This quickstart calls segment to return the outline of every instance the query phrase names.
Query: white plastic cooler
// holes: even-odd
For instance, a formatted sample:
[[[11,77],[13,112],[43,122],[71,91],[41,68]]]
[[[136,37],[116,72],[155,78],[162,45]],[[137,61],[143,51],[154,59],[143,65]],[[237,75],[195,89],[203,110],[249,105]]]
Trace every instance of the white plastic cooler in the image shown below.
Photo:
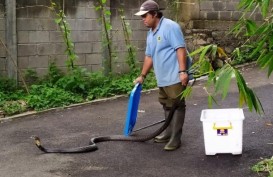
[[[205,151],[206,155],[215,155],[219,153],[230,153],[236,155],[242,154],[243,127],[244,114],[242,109],[236,108],[232,108],[230,109],[210,109],[202,110],[201,116],[201,120],[203,123],[203,131],[204,137]]]

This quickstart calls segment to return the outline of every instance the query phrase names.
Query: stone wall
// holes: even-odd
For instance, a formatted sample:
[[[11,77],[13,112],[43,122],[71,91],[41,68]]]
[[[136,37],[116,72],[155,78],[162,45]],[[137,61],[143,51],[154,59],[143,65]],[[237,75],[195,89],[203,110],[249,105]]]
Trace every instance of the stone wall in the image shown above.
[[[5,17],[4,12],[5,14],[4,9],[4,0],[0,0],[0,41],[1,39],[0,46],[0,76],[2,75],[6,75],[6,52],[4,46],[2,44],[2,41],[4,44],[5,42]]]
[[[238,10],[238,3],[241,1],[239,0],[204,0],[200,1],[200,20],[212,20],[231,21],[235,21],[239,19],[241,17],[242,13],[242,12]],[[260,20],[262,19],[262,15],[259,13],[255,13],[253,17],[254,20]]]
[[[212,44],[216,44],[221,47],[224,48],[227,53],[231,53],[240,43],[240,38],[236,38],[230,34],[232,27],[236,24],[237,20],[241,17],[242,13],[238,8],[239,0],[182,0],[181,11],[181,20],[184,31],[189,49],[192,51],[204,45]],[[259,21],[263,18],[260,13],[254,13],[253,20]]]

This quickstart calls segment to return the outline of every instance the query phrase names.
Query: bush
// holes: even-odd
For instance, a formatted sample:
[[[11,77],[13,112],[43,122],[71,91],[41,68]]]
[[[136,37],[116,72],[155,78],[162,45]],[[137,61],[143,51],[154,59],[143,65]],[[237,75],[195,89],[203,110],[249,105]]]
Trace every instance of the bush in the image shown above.
[[[17,89],[17,85],[15,80],[7,78],[0,77],[0,91],[6,93],[13,92]]]
[[[83,102],[83,100],[81,96],[62,89],[57,87],[49,87],[45,85],[31,85],[30,95],[27,96],[27,103],[29,107],[34,109],[35,110],[42,110],[55,107],[60,107],[75,103]]]
[[[86,95],[88,91],[90,83],[88,75],[88,73],[85,68],[75,68],[66,75],[58,80],[56,83],[57,86],[64,89],[64,90],[77,93],[80,94]]]
[[[27,107],[25,102],[21,100],[17,100],[19,101],[6,101],[2,103],[2,109],[4,112],[4,114],[8,115],[12,115],[24,112],[27,110]]]
[[[107,97],[119,94],[129,94],[134,86],[133,81],[140,72],[120,75],[114,75],[104,76],[101,72],[91,73],[85,69],[79,67],[72,70],[67,74],[65,75],[58,69],[54,63],[52,63],[49,68],[48,73],[43,79],[30,86],[28,94],[24,91],[17,88],[15,81],[8,79],[0,79],[0,108],[5,114],[10,115],[20,113],[28,109],[41,110],[57,107],[67,106],[71,104],[83,102],[86,100],[93,100],[98,98]],[[156,87],[156,82],[153,74],[149,74],[145,80],[143,87],[143,90]]]
[[[52,63],[50,63],[48,70],[48,74],[44,76],[43,80],[41,82],[45,84],[47,84],[51,86],[55,85],[58,80],[61,79],[64,75],[64,73],[58,68],[54,62]]]

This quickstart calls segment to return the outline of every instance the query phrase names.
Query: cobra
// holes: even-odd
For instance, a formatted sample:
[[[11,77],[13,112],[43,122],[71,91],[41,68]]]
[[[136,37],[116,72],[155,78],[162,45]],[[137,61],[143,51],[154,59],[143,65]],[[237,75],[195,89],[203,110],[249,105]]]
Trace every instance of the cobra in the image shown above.
[[[30,138],[34,139],[35,145],[42,151],[46,153],[81,153],[90,152],[98,150],[98,147],[96,143],[110,141],[119,141],[138,142],[144,142],[153,139],[153,138],[161,133],[167,128],[171,121],[176,109],[179,106],[176,102],[172,107],[168,116],[163,125],[154,132],[148,135],[139,137],[131,136],[115,135],[105,136],[95,137],[90,140],[89,145],[85,146],[70,148],[48,148],[43,146],[39,137],[37,136],[33,136]]]

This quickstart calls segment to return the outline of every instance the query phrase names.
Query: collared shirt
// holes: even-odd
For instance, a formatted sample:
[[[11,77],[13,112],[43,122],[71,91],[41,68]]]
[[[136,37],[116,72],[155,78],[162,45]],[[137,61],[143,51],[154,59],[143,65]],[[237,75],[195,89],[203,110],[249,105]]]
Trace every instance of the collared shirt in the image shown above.
[[[186,46],[183,34],[179,25],[175,22],[169,19],[162,17],[155,31],[149,30],[147,37],[147,43],[146,48],[145,55],[151,57],[153,61],[153,66],[155,73],[157,81],[158,86],[161,87],[172,85],[181,82],[179,76],[178,72],[179,70],[179,66],[176,51],[179,48],[185,48]]]

